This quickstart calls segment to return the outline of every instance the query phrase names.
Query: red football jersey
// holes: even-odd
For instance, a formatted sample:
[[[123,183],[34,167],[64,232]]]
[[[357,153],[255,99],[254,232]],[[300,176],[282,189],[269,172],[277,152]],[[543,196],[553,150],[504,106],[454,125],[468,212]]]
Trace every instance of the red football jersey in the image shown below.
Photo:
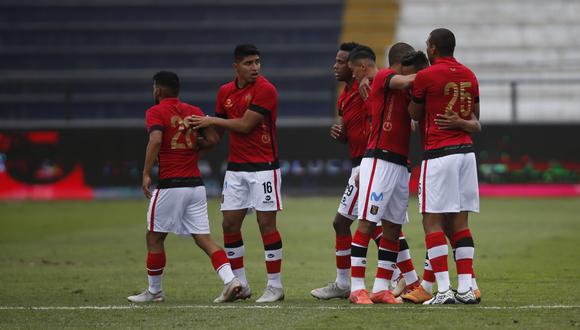
[[[242,118],[247,110],[258,112],[264,116],[262,123],[258,124],[252,131],[246,134],[230,132],[228,164],[228,170],[247,171],[259,171],[279,168],[276,138],[277,102],[278,96],[276,88],[266,78],[259,76],[255,83],[248,85],[243,88],[238,88],[235,80],[220,87],[217,98],[216,109],[216,116],[228,119],[237,118]]]
[[[358,165],[366,149],[368,139],[369,125],[367,109],[364,102],[359,93],[359,84],[356,80],[352,85],[350,90],[346,84],[338,99],[338,108],[339,114],[342,118],[343,123],[346,134],[350,157],[353,161],[353,165]]]
[[[146,124],[148,132],[155,130],[159,130],[163,132],[162,143],[160,149],[158,158],[159,164],[159,177],[160,181],[168,179],[178,179],[182,183],[186,182],[186,179],[196,178],[200,178],[200,172],[198,168],[198,152],[196,147],[197,139],[197,131],[183,129],[183,119],[188,116],[193,115],[203,116],[204,114],[199,108],[186,103],[180,102],[178,98],[167,98],[161,100],[159,104],[154,106],[147,110],[146,115]],[[188,184],[184,184],[179,186],[188,186]]]
[[[479,103],[479,88],[476,76],[470,69],[458,62],[452,57],[446,57],[435,60],[433,65],[417,73],[414,83],[413,92],[413,99],[416,103],[425,104],[425,111],[424,116],[421,120],[421,125],[425,151],[450,146],[473,144],[470,134],[462,130],[443,130],[438,128],[434,121],[438,114],[443,114],[447,111],[455,111],[462,119],[470,119],[475,103]]]
[[[368,142],[366,155],[380,158],[384,158],[379,151],[385,151],[392,155],[398,156],[395,162],[406,164],[406,160],[409,152],[410,132],[411,119],[407,109],[410,101],[409,90],[393,90],[389,88],[390,79],[398,73],[391,69],[381,69],[374,78],[369,98],[371,121],[371,130]],[[388,159],[387,160],[394,161],[395,159]]]

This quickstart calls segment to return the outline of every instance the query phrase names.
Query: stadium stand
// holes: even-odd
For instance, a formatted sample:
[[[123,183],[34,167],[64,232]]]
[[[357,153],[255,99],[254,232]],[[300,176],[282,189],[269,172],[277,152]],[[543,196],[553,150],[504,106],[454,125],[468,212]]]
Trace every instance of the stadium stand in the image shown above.
[[[374,49],[380,66],[384,66],[385,51],[388,45],[394,40],[399,13],[399,1],[395,0],[385,0],[381,1],[365,0],[347,0],[345,4],[342,22],[342,26],[341,41],[345,42],[354,41],[367,45]]]
[[[318,119],[328,120],[334,112],[335,84],[331,69],[341,30],[343,0],[238,0],[199,0],[195,1],[175,0],[103,0],[72,1],[68,0],[9,0],[0,2],[0,117],[3,127],[28,127],[40,119],[45,127],[53,120],[56,126],[67,126],[70,122],[110,126],[119,123],[141,125],[145,109],[151,105],[151,76],[160,69],[174,70],[183,78],[183,99],[201,106],[207,113],[213,113],[216,92],[219,86],[233,77],[231,67],[233,47],[238,43],[253,42],[262,50],[264,73],[280,90],[280,116],[288,122],[307,117],[306,123],[316,123]]]
[[[428,32],[437,27],[448,27],[456,34],[457,42],[456,57],[475,71],[481,82],[482,122],[580,122],[580,14],[580,2],[573,0],[514,0],[510,1],[496,0],[485,1],[465,0],[401,0],[400,17],[397,27],[396,39],[409,42],[418,49],[424,49]]]

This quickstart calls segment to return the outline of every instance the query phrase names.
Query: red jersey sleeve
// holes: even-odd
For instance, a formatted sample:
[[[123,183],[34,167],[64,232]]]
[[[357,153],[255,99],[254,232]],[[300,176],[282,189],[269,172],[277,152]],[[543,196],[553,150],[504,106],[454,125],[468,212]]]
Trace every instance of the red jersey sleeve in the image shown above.
[[[479,86],[477,78],[473,74],[473,91],[474,103],[479,103],[480,100],[479,95]]]
[[[412,98],[413,101],[418,104],[423,104],[425,103],[425,99],[427,92],[428,84],[429,80],[423,72],[418,72],[416,75],[413,85]]]
[[[276,108],[277,100],[277,93],[276,89],[272,86],[268,84],[264,84],[255,90],[256,91],[250,104],[248,107],[248,109],[259,113],[265,115],[271,112]]]
[[[219,89],[217,96],[215,112],[215,117],[226,118],[227,118],[227,114],[224,108],[223,107],[224,101],[223,103],[224,95],[224,89],[223,87]]]
[[[146,123],[147,131],[150,133],[155,130],[159,130],[162,131],[164,130],[164,126],[162,117],[158,107],[153,107],[146,111]]]

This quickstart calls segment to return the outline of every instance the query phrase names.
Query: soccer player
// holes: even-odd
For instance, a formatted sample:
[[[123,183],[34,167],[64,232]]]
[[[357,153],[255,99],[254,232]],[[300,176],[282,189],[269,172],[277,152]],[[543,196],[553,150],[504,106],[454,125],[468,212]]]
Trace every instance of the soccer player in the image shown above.
[[[407,163],[411,126],[411,119],[406,110],[410,98],[407,90],[413,83],[414,75],[402,76],[401,58],[414,49],[406,43],[397,43],[391,47],[388,55],[390,68],[379,70],[373,78],[370,94],[367,101],[370,105],[371,120],[371,131],[367,147],[361,163],[359,204],[358,215],[360,221],[352,242],[351,273],[351,293],[349,299],[354,304],[370,304],[377,303],[400,304],[403,300],[394,297],[393,292],[389,289],[394,269],[396,269],[400,246],[401,225],[407,221],[407,215],[409,172]],[[377,272],[384,276],[376,277],[371,296],[365,286],[366,257],[370,234],[379,222],[382,224],[383,232],[379,248],[379,260]],[[419,279],[415,276],[411,283],[416,286]],[[352,56],[354,60],[359,56]]]
[[[245,44],[235,47],[233,67],[237,76],[234,80],[222,86],[218,92],[215,117],[192,116],[187,122],[197,129],[216,125],[222,135],[225,128],[230,130],[228,165],[223,185],[221,209],[223,216],[224,243],[234,272],[242,283],[243,289],[237,298],[246,299],[252,295],[245,275],[243,259],[244,249],[241,227],[247,211],[255,209],[265,251],[265,259],[268,276],[267,286],[263,294],[256,302],[263,303],[283,300],[284,294],[281,278],[282,248],[282,240],[276,226],[277,211],[283,210],[280,195],[281,180],[276,139],[277,100],[278,96],[276,88],[267,79],[260,75],[261,64],[259,51],[254,45]]]
[[[369,127],[367,110],[358,90],[358,83],[348,65],[348,58],[353,50],[361,46],[357,43],[349,42],[341,44],[337,52],[333,68],[337,81],[345,83],[344,89],[338,99],[338,105],[339,123],[332,126],[330,130],[331,137],[340,142],[347,144],[352,163],[351,175],[349,179],[333,222],[335,232],[336,280],[324,287],[318,288],[311,291],[312,296],[319,299],[348,298],[350,291],[350,252],[352,237],[350,226],[357,216],[358,188],[355,179],[358,175],[360,163],[367,145]],[[377,243],[383,233],[379,230],[374,232],[373,238]]]
[[[146,240],[148,253],[146,263],[149,287],[138,295],[129,296],[128,301],[136,303],[165,301],[162,286],[163,273],[166,262],[164,243],[168,233],[180,235],[191,235],[196,243],[211,259],[212,265],[224,283],[224,288],[220,296],[223,301],[232,301],[242,288],[242,284],[234,275],[225,251],[215,243],[210,234],[207,209],[206,193],[197,163],[198,159],[198,150],[207,148],[217,144],[220,136],[211,128],[196,132],[185,128],[184,118],[191,115],[204,115],[199,108],[180,101],[178,97],[180,85],[178,76],[173,72],[160,71],[153,78],[153,88],[156,105],[146,111],[146,123],[149,134],[149,141],[147,146],[143,173],[142,188],[146,197],[150,199],[147,217],[147,227]],[[151,169],[157,159],[159,163],[159,178],[157,189],[151,192]]]
[[[450,30],[443,28],[432,30],[427,41],[427,53],[432,66],[417,73],[413,89],[413,99],[408,108],[410,116],[419,121],[423,132],[424,154],[421,169],[419,192],[420,211],[423,215],[423,224],[429,261],[437,283],[438,291],[435,296],[423,304],[452,304],[456,302],[471,304],[478,303],[472,288],[474,245],[472,236],[468,226],[468,212],[479,212],[479,198],[475,155],[470,133],[480,131],[479,117],[479,93],[478,82],[473,72],[454,58],[455,36]],[[451,287],[447,265],[448,247],[444,230],[448,228],[452,243],[456,250],[456,263],[458,275],[458,287],[455,295]]]
[[[393,272],[391,280],[392,287],[396,283],[395,287],[392,291],[394,296],[397,297],[413,290],[418,284],[419,279],[414,267],[411,257],[408,244],[402,230],[399,239],[400,250],[397,256],[397,265]],[[353,72],[353,76],[358,80],[362,82],[360,89],[361,97],[366,100],[370,90],[370,85],[377,74],[378,70],[374,53],[371,49],[365,46],[359,46],[353,50],[349,56],[348,64]],[[417,68],[421,67],[418,58],[413,58],[411,62],[408,66],[402,65],[401,69],[403,74],[413,74],[418,70]],[[373,292],[377,292],[382,287],[381,283],[386,275],[380,267],[376,274]],[[382,237],[382,230],[380,221],[375,228],[374,234],[380,230]],[[371,102],[364,102],[368,110]],[[427,57],[423,54],[425,64],[427,61]],[[410,72],[405,73],[405,69]],[[376,242],[380,244],[380,239]],[[414,125],[411,125],[412,130]]]

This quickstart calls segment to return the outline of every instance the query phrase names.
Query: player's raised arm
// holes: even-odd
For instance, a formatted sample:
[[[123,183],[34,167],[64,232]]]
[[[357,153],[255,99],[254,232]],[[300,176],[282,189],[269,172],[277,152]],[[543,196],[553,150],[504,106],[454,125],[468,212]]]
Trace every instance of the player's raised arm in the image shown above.
[[[151,180],[150,174],[153,166],[157,160],[162,141],[163,134],[161,130],[152,130],[149,135],[149,141],[147,145],[142,180],[142,187],[144,194],[146,198],[151,198],[151,190],[150,192]]]
[[[397,75],[393,75],[389,81],[389,88],[398,90],[411,88],[413,83],[415,79],[415,74],[407,75],[403,75],[395,74]]]

